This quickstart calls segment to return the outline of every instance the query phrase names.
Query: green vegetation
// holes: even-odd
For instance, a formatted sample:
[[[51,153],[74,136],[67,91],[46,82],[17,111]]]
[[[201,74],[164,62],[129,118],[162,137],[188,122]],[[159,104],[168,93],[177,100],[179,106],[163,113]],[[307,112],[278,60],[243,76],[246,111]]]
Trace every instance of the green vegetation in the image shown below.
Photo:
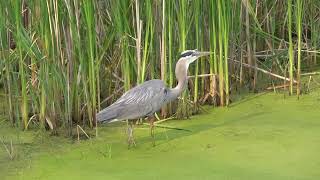
[[[112,103],[126,90],[149,79],[163,79],[170,88],[176,84],[174,77],[174,67],[181,51],[197,48],[215,53],[206,61],[200,61],[190,67],[190,75],[195,76],[189,80],[189,87],[179,100],[162,109],[162,117],[174,116],[180,120],[198,112],[199,105],[206,104],[217,106],[228,105],[235,100],[236,95],[249,90],[255,92],[269,87],[290,86],[289,91],[292,95],[296,92],[298,96],[308,91],[300,81],[304,73],[316,70],[319,51],[319,1],[291,0],[287,1],[269,0],[256,1],[242,0],[215,1],[195,0],[176,0],[148,1],[144,0],[98,1],[87,0],[77,1],[65,0],[31,1],[14,0],[3,1],[0,7],[0,64],[1,72],[0,81],[5,91],[7,104],[6,115],[13,125],[22,128],[51,129],[53,134],[62,129],[70,135],[76,126],[95,128],[95,113]],[[265,71],[257,70],[261,68]]]
[[[78,0],[45,0],[9,0],[1,1],[0,16],[0,179],[162,179],[302,179],[319,179],[320,159],[318,154],[320,148],[319,93],[320,13],[320,1],[310,0],[191,0]],[[196,49],[214,52],[207,60],[197,61],[189,67],[189,87],[177,101],[169,104],[161,110],[161,118],[175,119],[159,124],[164,126],[181,128],[190,131],[156,128],[156,146],[152,147],[148,127],[143,124],[136,125],[135,132],[137,148],[127,149],[125,123],[120,122],[106,125],[97,125],[95,118],[96,112],[109,105],[127,90],[150,79],[161,79],[170,87],[175,87],[174,69],[181,50]]]
[[[288,55],[289,53],[289,67],[290,85],[290,94],[293,94],[293,77],[294,59],[293,49],[292,34],[292,0],[288,0],[288,30],[289,48]]]
[[[318,153],[320,146],[320,126],[319,115],[320,95],[318,91],[306,96],[301,96],[298,104],[295,96],[283,98],[282,94],[273,93],[252,95],[245,97],[227,108],[216,108],[206,107],[207,112],[194,116],[189,120],[168,122],[162,125],[173,126],[191,130],[190,132],[156,128],[156,147],[151,147],[151,139],[148,128],[137,127],[135,131],[138,147],[128,150],[125,141],[125,124],[111,124],[101,127],[98,138],[77,141],[58,137],[50,137],[40,132],[36,133],[29,131],[23,132],[6,128],[9,123],[1,121],[0,132],[8,143],[12,138],[17,157],[11,161],[2,147],[0,150],[0,175],[6,179],[84,179],[92,178],[97,179],[150,179],[244,179],[272,179],[277,180],[296,179],[306,180],[319,178],[320,159]]]
[[[298,38],[297,41],[297,47],[298,45],[297,52],[297,88],[297,95],[299,98],[301,85],[300,77],[301,79],[301,58],[302,40],[302,22],[303,16],[302,12],[303,8],[303,0],[297,0],[296,4],[296,30]]]

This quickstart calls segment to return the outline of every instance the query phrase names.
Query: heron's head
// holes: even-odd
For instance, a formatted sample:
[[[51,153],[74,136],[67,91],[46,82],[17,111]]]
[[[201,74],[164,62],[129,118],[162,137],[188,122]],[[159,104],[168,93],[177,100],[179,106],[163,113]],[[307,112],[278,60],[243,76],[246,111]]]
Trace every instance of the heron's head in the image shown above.
[[[196,49],[194,50],[187,50],[182,52],[180,56],[179,60],[176,65],[176,75],[178,79],[185,78],[186,78],[187,74],[187,70],[190,64],[192,63],[199,58],[203,56],[206,56],[212,54],[211,52],[201,52]]]
[[[196,49],[194,50],[187,50],[182,52],[180,56],[179,61],[184,61],[184,63],[189,65],[190,64],[199,58],[203,56],[206,56],[212,54],[211,52],[203,52],[199,51]]]

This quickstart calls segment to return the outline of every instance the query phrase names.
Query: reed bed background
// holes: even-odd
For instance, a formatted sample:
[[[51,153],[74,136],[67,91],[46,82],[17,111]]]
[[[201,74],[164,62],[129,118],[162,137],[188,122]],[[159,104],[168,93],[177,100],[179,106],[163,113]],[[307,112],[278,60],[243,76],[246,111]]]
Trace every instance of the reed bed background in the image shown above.
[[[126,90],[147,80],[156,78],[163,79],[169,87],[175,86],[174,67],[181,51],[188,49],[196,49],[215,52],[207,61],[198,61],[190,67],[189,88],[181,97],[177,103],[172,103],[162,109],[161,113],[163,117],[173,116],[179,118],[184,118],[198,112],[200,104],[209,104],[215,106],[228,106],[235,96],[248,90],[256,92],[271,86],[275,88],[283,84],[286,93],[300,95],[303,88],[301,82],[301,72],[316,71],[319,51],[319,37],[320,27],[319,16],[320,0],[289,0],[285,1],[273,0],[192,0],[124,0],[118,1],[114,0],[104,1],[82,0],[78,1],[64,0],[59,1],[51,0],[14,0],[0,2],[0,55],[1,81],[6,97],[6,115],[13,125],[24,129],[33,128],[48,128],[53,130],[64,129],[71,135],[73,128],[77,126],[95,127],[95,113],[113,102]]]

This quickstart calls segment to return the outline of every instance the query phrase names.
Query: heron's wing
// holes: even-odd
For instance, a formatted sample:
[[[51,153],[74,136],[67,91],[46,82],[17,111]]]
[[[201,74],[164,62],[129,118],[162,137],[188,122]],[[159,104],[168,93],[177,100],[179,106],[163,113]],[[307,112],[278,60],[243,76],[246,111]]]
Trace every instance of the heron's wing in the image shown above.
[[[107,112],[110,114],[115,114],[113,119],[134,119],[144,117],[152,114],[157,111],[161,108],[165,101],[166,94],[167,90],[162,80],[150,80],[131,89],[124,94],[114,103],[108,107],[106,109],[102,110],[100,114],[106,114]],[[103,116],[104,118],[107,116]]]
[[[131,89],[121,96],[114,104],[123,104],[123,105],[127,104],[127,105],[131,104],[135,105],[136,104],[149,104],[157,100],[159,104],[160,103],[162,103],[158,101],[163,101],[165,97],[164,98],[166,88],[162,80],[149,80],[151,81],[146,81],[146,82]]]

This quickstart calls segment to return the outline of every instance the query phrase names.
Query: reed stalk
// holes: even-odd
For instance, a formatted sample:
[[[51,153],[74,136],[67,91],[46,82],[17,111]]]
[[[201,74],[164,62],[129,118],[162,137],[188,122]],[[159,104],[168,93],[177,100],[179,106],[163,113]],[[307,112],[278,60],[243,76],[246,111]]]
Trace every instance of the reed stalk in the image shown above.
[[[302,15],[303,7],[303,0],[297,0],[296,3],[295,15],[296,19],[296,30],[298,38],[297,41],[297,78],[297,95],[299,99],[301,87],[301,58],[302,34],[302,25],[303,13]]]
[[[290,87],[289,92],[291,96],[293,93],[293,80],[294,60],[293,48],[292,33],[292,0],[288,0],[287,3],[287,8],[288,22],[287,27],[288,31],[289,47],[288,53],[289,57],[289,69]]]
[[[223,37],[224,43],[224,61],[225,65],[224,69],[225,74],[224,76],[225,82],[226,100],[226,104],[227,106],[229,105],[230,97],[230,93],[229,95],[230,90],[229,85],[229,64],[228,60],[229,56],[229,30],[230,26],[229,24],[231,20],[230,19],[231,4],[230,1],[225,1],[224,7],[224,11],[223,16],[224,14],[223,21]]]
[[[161,32],[160,49],[160,59],[161,79],[165,82],[167,82],[167,66],[166,49],[166,27],[166,8],[166,4],[165,0],[162,0],[162,23]],[[161,110],[161,113],[163,117],[166,117],[167,115],[167,107],[163,107]]]
[[[95,120],[96,108],[96,79],[96,68],[100,68],[95,66],[95,35],[95,23],[94,10],[94,6],[93,1],[89,1],[85,0],[83,2],[84,13],[87,29],[88,36],[87,37],[88,47],[87,51],[88,55],[88,60],[87,64],[88,68],[89,93],[89,100],[87,105],[88,105],[88,113],[90,125],[92,128],[94,123],[95,124],[96,124]]]
[[[218,68],[217,49],[217,9],[217,1],[209,1],[210,13],[209,19],[210,37],[210,51],[214,54],[210,56],[210,66],[209,70],[210,74],[218,74]],[[210,76],[210,94],[213,98],[214,104],[216,104],[216,96],[217,92],[216,91],[217,87],[215,86],[217,85],[216,78],[215,76]],[[204,66],[201,68],[204,69]]]
[[[223,20],[223,7],[222,3],[225,1],[221,0],[218,0],[217,6],[218,8],[218,28],[219,26],[218,33],[219,37],[218,41],[219,49],[219,68],[219,85],[220,101],[220,105],[223,106],[225,105],[225,94],[224,89],[225,85],[224,72],[224,60],[223,55],[224,57],[223,50],[223,38],[224,33]]]
[[[145,16],[145,30],[143,47],[142,64],[141,76],[140,83],[144,82],[146,78],[146,75],[148,62],[151,62],[150,57],[151,48],[153,43],[154,23],[152,17],[153,17],[152,10],[152,1],[146,1],[145,4],[146,15]],[[152,69],[151,67],[150,71]]]
[[[26,130],[28,127],[28,101],[27,86],[27,82],[26,78],[27,78],[25,67],[25,60],[22,49],[22,45],[20,39],[23,39],[21,30],[22,30],[21,14],[22,10],[21,6],[21,2],[20,0],[16,0],[12,2],[12,4],[14,13],[15,25],[14,39],[16,40],[16,44],[18,53],[19,65],[19,74],[21,86],[21,115],[23,124],[23,128]]]
[[[182,52],[186,50],[187,35],[188,29],[187,18],[187,11],[188,1],[186,0],[182,0],[178,2],[176,2],[176,6],[178,6],[178,11],[176,12],[177,16],[178,29],[179,35],[179,39],[178,43],[179,47],[179,51]],[[182,94],[178,104],[177,114],[178,118],[183,118],[187,117],[188,118],[190,114],[190,111],[187,109],[189,108],[187,103],[188,99],[188,95],[187,91],[184,91]]]
[[[200,0],[196,0],[195,2],[194,0],[195,13],[195,17],[194,15],[195,21],[194,19],[195,31],[195,46],[201,49],[200,38],[200,31],[201,23],[200,25],[201,17],[201,11],[200,13],[201,6],[201,2]],[[196,64],[195,69],[194,90],[193,101],[196,105],[198,100],[199,86],[199,80],[198,76],[199,72],[199,61],[196,61],[195,64]]]

